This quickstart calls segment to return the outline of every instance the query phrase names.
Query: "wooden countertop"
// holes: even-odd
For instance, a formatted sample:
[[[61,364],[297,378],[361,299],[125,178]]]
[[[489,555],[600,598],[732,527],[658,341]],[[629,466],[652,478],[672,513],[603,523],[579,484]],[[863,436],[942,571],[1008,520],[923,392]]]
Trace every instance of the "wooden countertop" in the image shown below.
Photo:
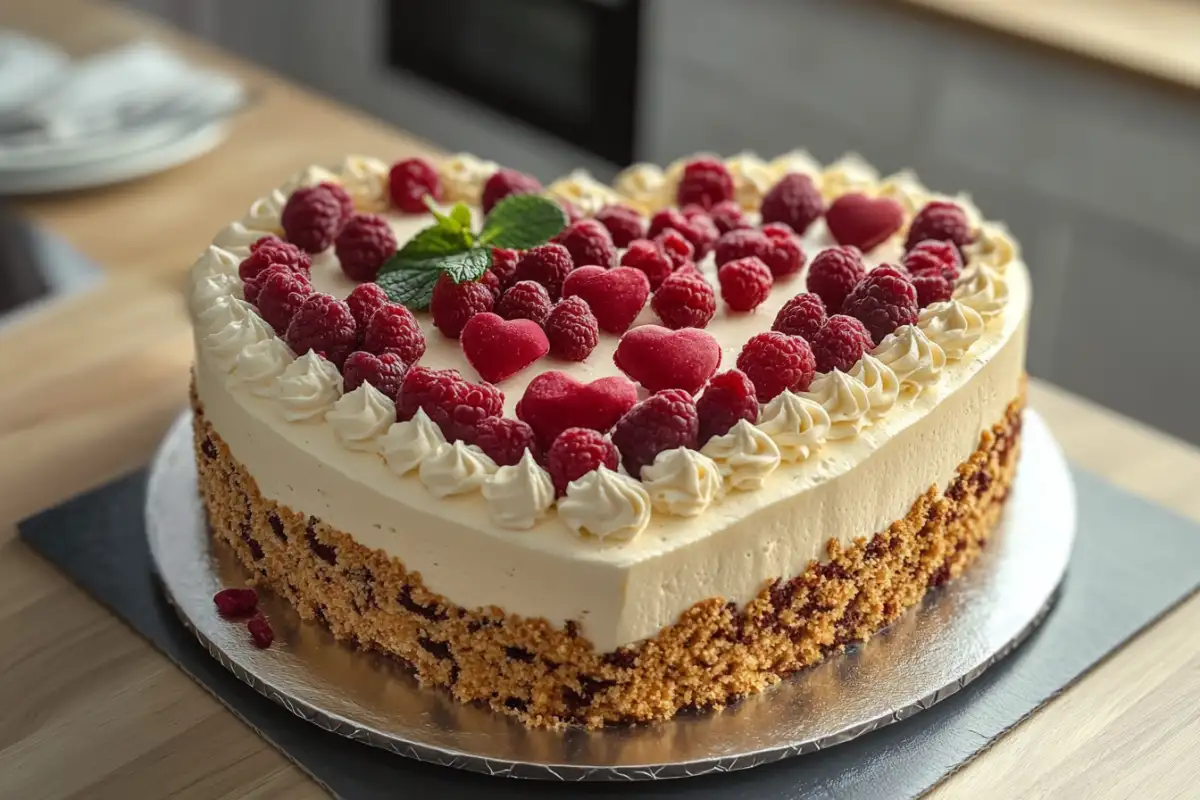
[[[143,462],[185,402],[190,358],[190,334],[179,294],[186,268],[215,231],[258,195],[302,165],[360,151],[391,159],[432,150],[425,144],[121,10],[80,0],[9,1],[0,8],[0,27],[18,26],[82,52],[146,33],[174,42],[193,56],[241,75],[263,99],[234,123],[232,137],[220,149],[192,164],[127,186],[21,203],[20,210],[102,264],[111,273],[106,285],[2,333],[0,358],[10,379],[0,385],[0,621],[0,798],[321,797],[322,790],[155,651],[15,538],[15,521]],[[1165,618],[939,788],[936,797],[1184,797],[1200,779],[1191,750],[1200,743],[1195,699],[1200,686],[1200,597]],[[1033,382],[1030,402],[1046,417],[1070,458],[1126,489],[1200,521],[1200,451],[1042,383]]]

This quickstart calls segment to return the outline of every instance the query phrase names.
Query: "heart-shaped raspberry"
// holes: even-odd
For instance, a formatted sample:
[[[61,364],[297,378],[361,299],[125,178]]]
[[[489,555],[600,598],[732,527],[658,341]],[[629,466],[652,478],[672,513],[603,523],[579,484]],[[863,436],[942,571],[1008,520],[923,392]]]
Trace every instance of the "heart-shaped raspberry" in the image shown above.
[[[637,388],[632,382],[621,376],[606,377],[585,384],[560,371],[550,371],[537,376],[528,386],[516,409],[516,416],[531,426],[544,446],[548,447],[562,431],[574,427],[588,428],[606,433],[638,400]]]
[[[702,330],[691,328],[672,330],[654,325],[644,325],[633,329],[622,337],[614,354],[614,363],[624,372],[652,393],[671,388],[679,388],[695,395],[715,372],[721,361],[721,349],[716,339]]]
[[[563,297],[577,295],[587,302],[596,318],[601,329],[614,334],[621,334],[628,330],[645,305],[650,293],[650,283],[645,273],[633,267],[618,267],[610,270],[597,266],[584,266],[569,273],[562,286]]]
[[[460,339],[462,348],[467,359],[485,381],[495,383],[507,379],[536,361],[549,351],[549,342],[543,330],[536,322],[526,319],[506,320],[494,313],[484,312],[471,317],[464,327]]]
[[[872,198],[859,193],[850,193],[837,198],[829,207],[825,216],[828,229],[835,240],[841,245],[854,245],[864,252],[869,251],[886,240],[903,226],[904,212],[899,203],[890,198]]]

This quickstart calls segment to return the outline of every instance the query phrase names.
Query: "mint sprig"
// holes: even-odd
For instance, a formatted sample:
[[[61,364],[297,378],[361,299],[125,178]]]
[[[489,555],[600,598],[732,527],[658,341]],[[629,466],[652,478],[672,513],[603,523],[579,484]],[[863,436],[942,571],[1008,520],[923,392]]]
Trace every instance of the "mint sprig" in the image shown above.
[[[547,241],[562,231],[567,223],[567,218],[561,207],[555,202],[537,195],[526,194],[509,196],[496,205],[488,217],[478,237],[480,243],[508,249],[529,249]]]

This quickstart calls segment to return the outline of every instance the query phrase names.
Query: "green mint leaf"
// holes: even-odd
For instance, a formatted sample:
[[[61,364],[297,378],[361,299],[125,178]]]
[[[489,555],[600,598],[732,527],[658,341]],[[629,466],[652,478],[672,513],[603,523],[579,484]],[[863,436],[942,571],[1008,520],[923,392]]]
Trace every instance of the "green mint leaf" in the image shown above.
[[[442,260],[440,264],[440,271],[449,276],[456,283],[460,283],[477,280],[489,269],[492,263],[492,252],[490,247],[472,249],[465,252],[451,255]]]
[[[424,310],[429,306],[434,286],[441,274],[440,269],[400,269],[378,276],[376,282],[385,292],[391,302],[401,304],[412,310]]]
[[[439,224],[422,230],[411,239],[395,254],[384,263],[379,271],[381,275],[404,268],[405,263],[438,260],[454,254],[465,252],[473,246],[472,237],[469,231],[461,229],[452,230]]]
[[[391,302],[403,304],[412,310],[424,310],[429,306],[434,287],[441,275],[446,274],[456,283],[478,280],[492,264],[491,248],[476,248],[443,256],[407,260],[396,258],[387,263],[395,265],[389,271],[380,273],[375,282],[387,293]]]
[[[463,229],[470,230],[472,223],[472,216],[470,208],[464,203],[459,202],[454,205],[450,213],[450,218],[459,224]]]
[[[528,249],[547,242],[564,229],[567,223],[567,217],[557,202],[541,196],[530,194],[508,196],[500,201],[491,211],[478,238],[479,243],[510,249]]]
[[[449,214],[444,213],[439,209],[437,204],[431,196],[426,195],[423,199],[428,210],[437,221],[439,226],[448,230],[461,231],[470,231],[472,220],[470,209],[464,204],[460,202],[455,204],[450,210]]]

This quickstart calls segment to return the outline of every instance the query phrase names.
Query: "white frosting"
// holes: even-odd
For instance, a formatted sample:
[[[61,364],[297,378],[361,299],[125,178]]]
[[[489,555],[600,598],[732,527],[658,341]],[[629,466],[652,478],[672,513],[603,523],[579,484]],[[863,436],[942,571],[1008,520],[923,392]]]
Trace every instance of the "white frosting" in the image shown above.
[[[976,310],[986,322],[1000,315],[1008,301],[1009,291],[1003,276],[991,267],[981,263],[970,265],[957,281],[952,296],[966,306]]]
[[[873,418],[881,417],[889,411],[895,403],[900,391],[900,383],[895,373],[887,366],[870,354],[863,356],[852,368],[849,375],[858,380],[866,387],[870,409],[868,414]]]
[[[869,191],[875,187],[879,180],[879,172],[857,153],[846,153],[836,161],[828,165],[821,174],[821,193],[825,198],[831,200],[848,193]]]
[[[734,198],[744,209],[757,211],[765,194],[769,191],[777,180],[776,174],[768,164],[754,152],[745,151],[728,158],[725,163],[733,179],[734,187]]]
[[[220,273],[214,273],[200,278],[193,283],[189,299],[189,306],[193,316],[199,316],[220,297],[243,298],[243,286],[241,280],[235,275]]]
[[[336,436],[343,445],[352,450],[375,452],[377,448],[377,441],[396,420],[394,401],[364,381],[358,388],[342,395],[325,417],[332,427]]]
[[[389,201],[389,166],[378,158],[356,155],[351,155],[344,160],[336,178],[352,199],[357,210],[362,211],[377,212],[385,209]]]
[[[656,165],[644,163],[636,163],[619,172],[613,184],[620,195],[644,211],[657,211],[667,203],[665,177],[662,169]]]
[[[785,390],[760,410],[758,428],[777,445],[782,460],[789,462],[800,462],[808,459],[828,438],[831,425],[830,417],[824,407],[813,400]]]
[[[613,471],[603,465],[567,485],[566,495],[558,503],[559,518],[576,533],[582,536],[592,536],[601,540],[630,541],[645,529],[651,518],[651,501],[647,490],[637,481],[626,475]]]
[[[282,235],[283,231],[281,220],[282,211],[288,200],[289,196],[280,189],[276,189],[264,196],[259,198],[252,203],[248,212],[241,220],[241,224],[248,230],[261,231]]]
[[[277,384],[278,396],[284,419],[290,422],[307,422],[320,420],[342,395],[343,379],[336,367],[310,350],[297,358],[284,370]]]
[[[232,385],[238,385],[244,387],[253,394],[260,397],[275,397],[277,393],[277,381],[296,358],[287,344],[277,337],[273,336],[247,346],[238,355],[230,380]]]
[[[246,258],[250,253],[250,246],[259,239],[266,236],[272,235],[273,231],[247,227],[241,220],[231,223],[219,232],[212,242],[214,246],[224,249],[240,259]]]
[[[810,386],[810,390],[802,395],[822,405],[828,414],[831,422],[829,439],[836,440],[851,438],[857,436],[867,422],[867,415],[871,407],[871,398],[864,383],[856,377],[836,369],[829,373],[818,374]]]
[[[298,189],[310,187],[325,183],[339,183],[339,178],[331,171],[319,165],[312,165],[297,172],[277,189],[287,198]]]
[[[438,166],[445,202],[463,202],[476,205],[480,202],[483,184],[500,168],[495,162],[482,160],[468,153],[458,153],[443,160]]]
[[[444,435],[438,426],[432,422],[423,409],[418,409],[411,420],[399,422],[392,425],[378,443],[378,449],[390,469],[398,475],[404,475],[418,468],[426,458],[446,442]]]
[[[904,324],[890,334],[872,351],[872,355],[889,368],[900,382],[900,390],[907,394],[916,395],[937,380],[946,363],[946,355],[942,348],[931,340],[919,327]]]
[[[985,222],[980,227],[976,241],[966,248],[969,263],[982,263],[1003,274],[1008,264],[1020,257],[1019,249],[1004,224]]]
[[[822,168],[820,162],[805,149],[796,149],[778,156],[768,164],[774,183],[787,174],[794,173],[805,174],[812,178],[819,187]]]
[[[255,315],[255,309],[248,303],[241,299],[228,295],[217,295],[203,310],[199,311],[195,319],[195,327],[198,333],[205,335],[210,335],[222,329],[233,321],[243,319],[248,315]]]
[[[919,312],[918,327],[930,340],[941,348],[948,360],[957,360],[962,358],[970,348],[984,333],[985,321],[979,312],[957,300],[951,300],[932,304]]]
[[[932,198],[930,191],[926,188],[911,170],[904,170],[893,175],[884,178],[879,187],[879,195],[896,200],[904,209],[909,216],[913,215],[926,205]]]
[[[220,369],[227,373],[233,370],[235,364],[244,348],[270,338],[275,338],[275,332],[257,314],[248,303],[230,298],[233,302],[228,305],[229,315],[224,325],[205,336],[203,343],[206,349]]]
[[[572,203],[586,216],[592,216],[604,206],[623,202],[621,195],[608,185],[598,182],[587,170],[579,169],[556,181],[547,188],[546,194],[550,197]]]
[[[192,265],[189,272],[190,278],[193,284],[205,278],[221,275],[237,277],[241,259],[234,254],[216,245],[210,245],[205,251]]]
[[[545,516],[555,502],[555,490],[549,474],[538,465],[531,452],[526,450],[518,464],[500,467],[482,486],[482,493],[488,504],[490,519],[500,527],[509,529],[528,530]]]
[[[478,447],[459,441],[442,443],[428,456],[422,460],[418,470],[419,479],[431,493],[439,498],[471,492],[482,487],[486,480],[497,471],[496,463]]]
[[[711,438],[700,451],[716,463],[722,475],[734,490],[751,490],[761,488],[766,477],[779,466],[781,459],[780,450],[772,439],[763,431],[743,419],[738,421],[727,434]]]
[[[654,509],[672,515],[690,517],[699,515],[721,494],[723,487],[722,474],[717,464],[707,456],[688,448],[676,448],[658,453],[653,463],[642,469],[641,482],[649,494]]]

